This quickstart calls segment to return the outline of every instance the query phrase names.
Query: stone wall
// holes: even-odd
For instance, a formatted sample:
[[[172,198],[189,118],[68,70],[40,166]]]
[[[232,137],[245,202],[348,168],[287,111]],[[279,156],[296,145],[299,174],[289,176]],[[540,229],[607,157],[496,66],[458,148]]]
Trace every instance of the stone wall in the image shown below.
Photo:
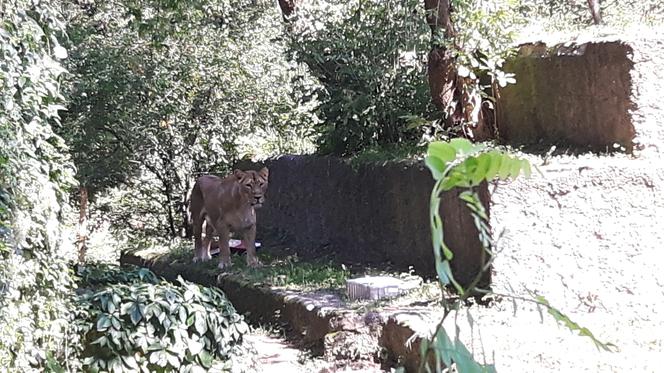
[[[527,144],[566,145],[603,151],[612,149],[616,142],[631,152],[637,131],[632,120],[632,112],[636,109],[633,101],[632,70],[634,66],[632,45],[619,41],[605,42],[598,41],[580,44],[568,43],[550,47],[542,43],[528,44],[521,46],[517,57],[506,64],[505,69],[516,74],[517,83],[501,89],[497,118],[500,139],[513,144]]]
[[[259,234],[272,234],[276,231],[286,233],[299,255],[308,258],[332,253],[339,261],[372,264],[390,264],[405,271],[411,266],[422,275],[435,275],[429,219],[429,202],[434,180],[422,163],[389,162],[384,164],[367,164],[353,167],[339,158],[314,156],[282,156],[264,163],[270,171],[266,203],[258,212]],[[453,264],[456,278],[463,283],[469,282],[480,269],[481,248],[476,229],[466,207],[458,200],[456,191],[443,195],[441,212],[445,225],[445,240],[456,254]],[[484,184],[479,190],[488,210],[488,189]],[[257,168],[261,165],[244,163],[239,168]],[[484,280],[489,281],[489,273]]]

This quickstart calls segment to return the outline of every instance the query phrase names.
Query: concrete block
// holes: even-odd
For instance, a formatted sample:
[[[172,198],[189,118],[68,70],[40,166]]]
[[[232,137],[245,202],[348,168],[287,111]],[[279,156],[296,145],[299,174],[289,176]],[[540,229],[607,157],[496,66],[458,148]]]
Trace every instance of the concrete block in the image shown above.
[[[358,300],[362,299],[375,300],[393,297],[409,292],[419,287],[419,283],[412,280],[408,281],[393,277],[387,276],[369,276],[361,278],[351,279],[346,281],[347,294],[350,300]]]

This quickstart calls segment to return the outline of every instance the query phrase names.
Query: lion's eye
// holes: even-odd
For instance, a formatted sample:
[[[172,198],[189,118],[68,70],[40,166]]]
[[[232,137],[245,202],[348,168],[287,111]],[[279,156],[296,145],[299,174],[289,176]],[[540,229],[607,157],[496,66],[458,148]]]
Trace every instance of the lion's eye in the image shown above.
[[[253,186],[249,183],[244,185],[248,188],[251,188]]]

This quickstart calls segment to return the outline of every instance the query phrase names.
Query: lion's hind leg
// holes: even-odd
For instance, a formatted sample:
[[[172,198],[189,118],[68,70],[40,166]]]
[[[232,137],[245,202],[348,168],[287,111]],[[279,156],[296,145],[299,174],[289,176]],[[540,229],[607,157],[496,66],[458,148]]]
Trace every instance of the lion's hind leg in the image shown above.
[[[202,253],[203,249],[202,238],[202,228],[203,220],[199,217],[194,217],[193,220],[194,245],[194,253],[193,262],[197,262],[203,258]]]
[[[212,258],[210,252],[210,248],[215,232],[213,227],[206,218],[203,223],[205,224],[205,236],[202,241],[202,246],[200,249],[200,260],[204,262],[208,261]]]

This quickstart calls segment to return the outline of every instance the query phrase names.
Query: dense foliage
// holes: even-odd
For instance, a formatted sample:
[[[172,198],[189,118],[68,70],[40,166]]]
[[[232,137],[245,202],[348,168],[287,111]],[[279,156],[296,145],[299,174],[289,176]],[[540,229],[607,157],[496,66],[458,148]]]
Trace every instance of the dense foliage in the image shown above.
[[[64,38],[65,26],[55,1],[42,1],[12,0],[3,2],[0,14],[0,371],[27,371],[38,370],[45,366],[48,358],[65,357],[71,352],[69,348],[75,340],[69,329],[71,296],[73,283],[65,259],[66,254],[61,243],[61,225],[68,194],[67,188],[73,184],[72,164],[68,160],[67,149],[62,139],[54,133],[53,127],[59,125],[58,110],[62,109],[63,97],[60,92],[60,78],[64,71],[60,61],[67,53],[60,43]]]
[[[204,371],[210,368],[216,360],[227,360],[230,354],[238,349],[242,341],[242,335],[248,331],[248,326],[225,297],[218,289],[204,287],[179,279],[177,285],[157,280],[154,274],[146,269],[120,270],[107,266],[98,267],[84,267],[80,274],[87,284],[94,284],[93,290],[81,296],[78,303],[77,322],[84,347],[82,354],[84,369],[94,371],[174,371],[189,372]]]
[[[290,53],[309,68],[320,83],[314,93],[321,102],[317,112],[322,120],[318,128],[320,135],[320,151],[344,155],[355,153],[368,147],[418,142],[420,134],[408,127],[408,115],[430,116],[434,114],[425,77],[425,57],[428,50],[428,29],[424,21],[424,10],[420,1],[369,1],[349,0],[340,2],[316,1],[303,2],[292,24],[289,34]]]
[[[284,45],[277,38],[281,30],[277,11],[269,1],[248,1],[170,2],[145,0],[116,2],[92,1],[70,4],[70,27],[71,57],[69,61],[71,102],[62,133],[71,143],[80,182],[87,187],[93,201],[99,192],[121,185],[132,191],[113,200],[112,217],[115,227],[141,229],[134,223],[136,219],[153,222],[144,233],[177,236],[185,220],[186,196],[196,175],[209,172],[225,172],[240,157],[253,154],[305,150],[310,126],[315,119],[299,101],[300,86],[306,85],[306,76],[297,65],[286,60],[283,53]]]
[[[182,282],[181,287],[163,284],[147,272],[126,272],[111,268],[82,270],[83,284],[97,288],[80,301],[84,344],[80,344],[72,323],[76,294],[67,259],[76,256],[63,241],[63,220],[68,214],[68,197],[77,183],[88,191],[94,207],[92,214],[112,223],[117,240],[129,240],[133,246],[186,232],[186,195],[199,173],[225,173],[239,158],[313,151],[312,139],[318,136],[320,152],[350,155],[371,148],[406,149],[445,136],[441,123],[450,110],[462,110],[465,124],[477,122],[482,109],[489,108],[497,87],[514,81],[501,67],[523,18],[543,21],[542,29],[571,29],[592,23],[585,1],[511,0],[452,0],[455,33],[446,37],[435,31],[430,35],[422,2],[387,0],[303,1],[295,14],[284,23],[274,2],[266,0],[114,0],[4,0],[0,9],[0,371],[38,371],[60,367],[74,371],[81,368],[76,354],[85,353],[87,367],[143,366],[148,369],[189,365],[209,366],[209,356],[193,353],[200,350],[223,360],[245,328],[221,294]],[[447,145],[431,144],[428,164],[437,180],[437,192],[454,187],[468,187],[497,176],[503,178],[527,169],[525,162],[457,140]],[[448,50],[465,98],[437,113],[431,101],[426,72],[428,52],[436,47]],[[661,23],[664,15],[664,4],[659,0],[600,2],[604,22],[609,25]],[[441,279],[456,286],[446,264],[453,249],[445,250],[440,220],[432,216]],[[490,249],[481,209],[472,193],[462,194],[475,216],[484,241]],[[584,331],[538,297],[536,301],[569,327]],[[145,343],[138,336],[163,340],[159,346]],[[298,271],[291,271],[278,276],[301,276]],[[337,283],[344,278],[325,272]],[[469,289],[457,288],[459,294],[469,294]],[[450,339],[440,338],[443,347]]]
[[[426,358],[421,360],[420,368],[439,371],[444,367],[451,367],[454,362],[457,372],[495,372],[495,366],[479,363],[470,351],[459,338],[459,327],[456,323],[456,333],[452,339],[443,325],[444,320],[454,312],[460,310],[469,296],[491,294],[491,290],[480,288],[479,284],[485,272],[489,270],[495,257],[494,242],[488,223],[488,216],[475,188],[485,181],[515,179],[521,174],[530,178],[531,166],[528,160],[517,157],[503,150],[493,149],[482,144],[473,144],[466,139],[457,138],[446,142],[431,142],[428,146],[426,163],[435,181],[431,196],[430,217],[433,248],[439,285],[444,288],[450,287],[459,295],[451,299],[441,298],[445,312],[430,340],[426,340],[420,346],[420,356],[426,356],[431,350],[435,355],[432,368]],[[483,250],[480,269],[472,283],[461,285],[455,280],[451,267],[455,248],[448,247],[444,238],[444,223],[440,216],[441,194],[456,188],[460,189],[459,198],[464,202],[473,218]],[[582,327],[548,302],[543,296],[535,294],[530,298],[509,294],[502,294],[502,296],[533,303],[547,310],[548,314],[568,329],[588,338],[600,349],[610,351],[616,346],[598,340],[589,329]]]
[[[566,31],[586,27],[592,24],[592,20],[587,1],[567,0],[556,1],[544,0],[522,0],[518,5],[520,12],[526,16],[531,23],[538,23],[547,30],[559,30]],[[602,24],[615,28],[630,27],[636,25],[661,25],[664,20],[664,3],[659,0],[628,0],[624,1],[599,1],[600,11],[602,18]]]

